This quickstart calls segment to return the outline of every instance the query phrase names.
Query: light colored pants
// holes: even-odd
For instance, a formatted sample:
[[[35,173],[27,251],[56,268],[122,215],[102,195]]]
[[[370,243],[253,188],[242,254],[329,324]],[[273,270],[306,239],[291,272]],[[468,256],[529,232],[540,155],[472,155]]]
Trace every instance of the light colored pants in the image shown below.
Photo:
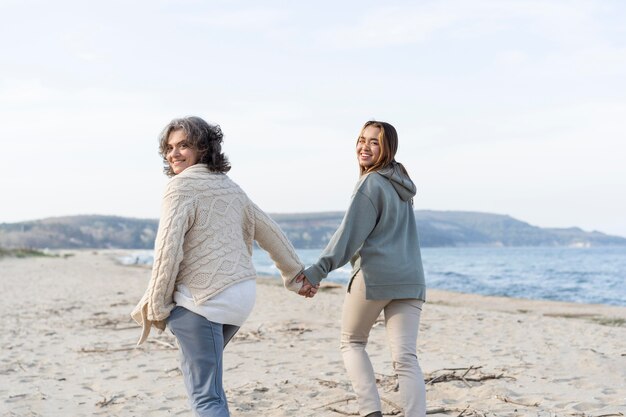
[[[189,402],[195,417],[230,417],[226,398],[222,384],[223,362],[223,351],[225,346],[238,330],[238,326],[220,324],[212,322],[201,316],[177,305],[172,311],[167,321],[167,325],[179,342],[181,369],[189,398]]]
[[[341,348],[346,369],[357,397],[360,412],[363,416],[376,411],[382,411],[380,398],[377,390],[375,374],[369,357],[365,349],[370,331],[381,311],[384,311],[385,324],[395,372],[398,376],[400,393],[405,417],[424,417],[426,412],[424,377],[417,358],[416,345],[423,301],[415,299],[365,300],[365,285],[361,271],[353,279],[350,290],[346,295],[342,315]]]

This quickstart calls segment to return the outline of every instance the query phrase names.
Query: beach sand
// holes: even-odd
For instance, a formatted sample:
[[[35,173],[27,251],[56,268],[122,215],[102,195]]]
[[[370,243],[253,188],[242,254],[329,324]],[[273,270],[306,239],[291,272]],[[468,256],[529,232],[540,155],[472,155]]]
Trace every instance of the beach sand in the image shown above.
[[[172,334],[153,332],[144,346],[134,347],[141,331],[128,315],[142,295],[150,275],[148,268],[121,266],[115,262],[116,251],[74,251],[71,256],[0,260],[2,327],[0,350],[0,416],[153,416],[190,415],[178,363],[178,354]],[[436,416],[601,416],[626,414],[626,308],[489,297],[430,290],[424,309],[418,342],[418,355],[426,378],[432,381],[427,385],[427,408]],[[224,380],[232,416],[300,417],[357,415],[356,403],[338,349],[341,309],[345,288],[338,286],[323,287],[314,299],[305,299],[285,290],[278,279],[259,279],[256,305],[251,317],[225,351]],[[380,380],[385,415],[402,415],[397,410],[398,394],[383,323],[373,328],[368,349]]]

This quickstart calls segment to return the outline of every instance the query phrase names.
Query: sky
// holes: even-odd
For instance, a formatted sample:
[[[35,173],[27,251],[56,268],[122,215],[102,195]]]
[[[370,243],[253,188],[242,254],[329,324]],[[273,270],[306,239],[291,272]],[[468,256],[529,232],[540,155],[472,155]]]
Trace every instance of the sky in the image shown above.
[[[0,223],[79,214],[102,214],[157,219],[166,179],[157,150],[158,133],[174,117],[195,115],[223,127],[224,149],[233,166],[229,174],[261,208],[270,213],[316,212],[346,210],[358,173],[354,143],[365,120],[385,120],[397,128],[400,143],[396,159],[406,166],[418,188],[415,209],[478,211],[508,215],[540,227],[578,227],[626,237],[626,2],[619,0],[325,1],[306,2],[284,1],[50,1],[0,0],[0,120],[4,175],[0,176]]]

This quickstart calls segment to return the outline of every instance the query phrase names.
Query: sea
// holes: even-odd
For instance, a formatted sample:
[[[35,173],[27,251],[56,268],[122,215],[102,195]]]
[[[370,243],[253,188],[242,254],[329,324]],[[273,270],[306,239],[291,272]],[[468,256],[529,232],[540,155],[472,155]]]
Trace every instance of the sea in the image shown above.
[[[509,297],[626,306],[626,247],[599,247],[583,248],[561,247],[456,247],[452,248],[421,248],[427,287],[458,292]],[[254,248],[253,261],[259,275],[280,277],[278,271],[267,254],[262,249]],[[124,264],[152,264],[152,252],[142,251],[120,259]],[[329,274],[328,281],[345,284],[349,281],[351,268],[349,264]],[[297,253],[306,266],[317,261],[322,249],[298,249]]]

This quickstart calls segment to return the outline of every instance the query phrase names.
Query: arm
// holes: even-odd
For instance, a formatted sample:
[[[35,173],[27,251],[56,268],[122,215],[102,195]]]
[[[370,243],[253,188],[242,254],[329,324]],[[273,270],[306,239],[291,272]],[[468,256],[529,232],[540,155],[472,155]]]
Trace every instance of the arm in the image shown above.
[[[176,278],[183,258],[183,249],[184,237],[193,222],[192,210],[193,204],[192,199],[176,191],[170,182],[167,189],[163,200],[162,211],[155,243],[154,259],[151,277],[147,290],[132,314],[135,321],[143,326],[143,332],[138,344],[143,343],[148,336],[152,325],[161,330],[165,330],[165,321],[173,307],[173,295]]]
[[[363,244],[376,225],[377,219],[377,211],[370,198],[358,190],[353,197],[349,207],[343,219],[341,224],[320,256],[319,261],[305,270],[304,274],[308,280],[312,285],[316,285],[333,270],[345,265]]]
[[[285,287],[291,291],[298,292],[302,285],[300,282],[296,282],[296,278],[300,275],[304,267],[297,255],[294,248],[278,225],[265,213],[259,207],[252,203],[251,208],[254,218],[254,233],[253,237],[260,247],[268,253],[281,274]]]

